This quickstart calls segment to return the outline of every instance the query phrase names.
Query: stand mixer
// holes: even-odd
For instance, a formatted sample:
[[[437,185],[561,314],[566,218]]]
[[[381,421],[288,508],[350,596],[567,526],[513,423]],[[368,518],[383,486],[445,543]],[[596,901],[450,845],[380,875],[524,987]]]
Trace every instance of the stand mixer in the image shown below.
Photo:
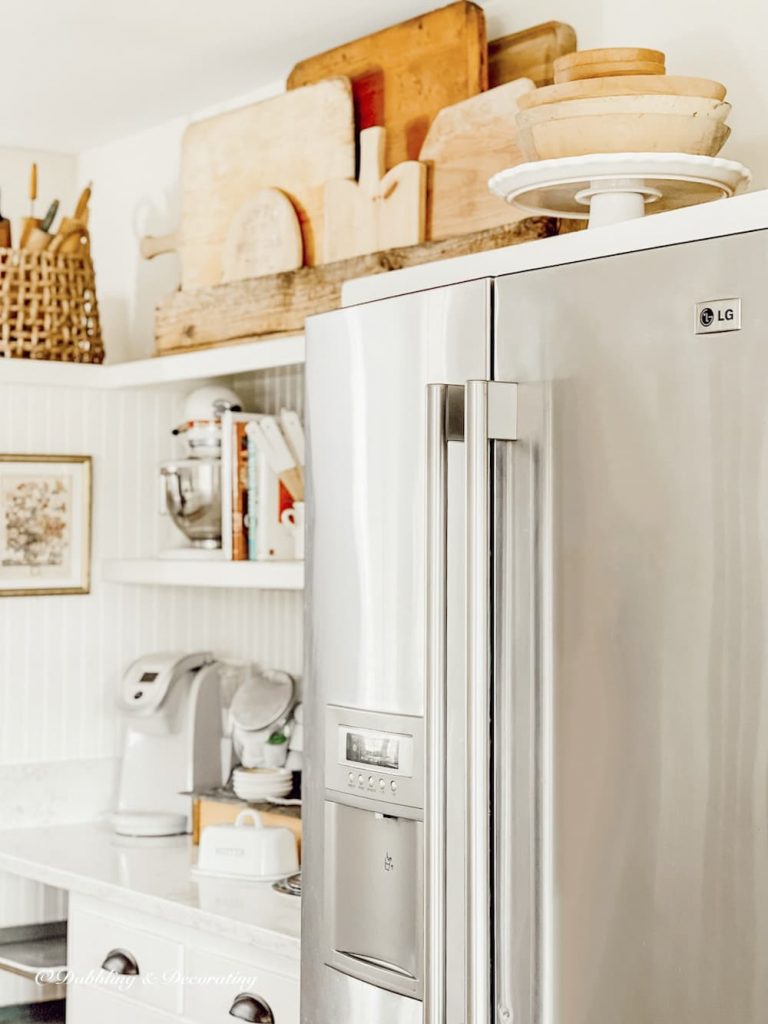
[[[176,557],[218,557],[221,551],[222,518],[221,483],[221,416],[226,410],[237,411],[242,410],[242,404],[237,394],[229,388],[218,386],[205,386],[194,391],[185,401],[185,421],[173,431],[174,435],[184,438],[187,448],[186,457],[165,462],[160,467],[164,496],[164,506],[176,526],[187,538],[189,545],[175,549],[166,555]]]

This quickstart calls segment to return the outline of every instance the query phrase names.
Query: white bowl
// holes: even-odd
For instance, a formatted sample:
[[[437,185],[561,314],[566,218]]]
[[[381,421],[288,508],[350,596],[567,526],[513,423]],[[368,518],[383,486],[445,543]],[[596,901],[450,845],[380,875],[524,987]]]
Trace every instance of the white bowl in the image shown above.
[[[252,780],[262,780],[289,777],[291,773],[284,768],[279,767],[257,768],[247,768],[239,767],[234,770],[234,776]]]
[[[251,792],[251,791],[236,790],[236,794],[240,800],[250,803],[256,803],[265,801],[269,798],[280,797],[285,797],[289,795],[291,791],[290,787],[278,788],[268,791]]]
[[[235,785],[235,794],[242,800],[249,802],[260,802],[272,797],[286,797],[291,791],[291,784],[286,786],[276,787],[266,790],[249,790],[240,788]]]

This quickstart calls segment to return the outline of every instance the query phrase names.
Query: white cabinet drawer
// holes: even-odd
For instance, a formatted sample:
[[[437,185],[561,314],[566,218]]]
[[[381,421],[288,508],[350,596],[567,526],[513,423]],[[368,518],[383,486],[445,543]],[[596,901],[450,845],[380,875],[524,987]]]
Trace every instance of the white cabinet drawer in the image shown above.
[[[292,977],[265,970],[250,963],[219,957],[199,949],[189,948],[187,952],[184,1000],[184,1019],[202,1024],[233,1024],[234,1019],[229,1012],[237,996],[246,993],[257,997],[267,1005],[273,1014],[275,1024],[299,1024],[299,977]]]
[[[76,977],[72,988],[92,987],[77,984],[77,978],[87,977],[90,972],[97,972],[95,988],[106,996],[110,996],[109,972],[102,970],[102,965],[110,953],[115,953],[115,973],[121,973],[120,953],[130,955],[138,969],[138,975],[129,978],[129,984],[120,986],[119,991],[125,999],[144,1004],[172,1014],[181,1013],[183,997],[183,948],[181,944],[117,920],[79,910],[71,915],[68,934],[68,965]],[[134,1022],[139,1019],[134,1008]],[[115,984],[111,992],[118,990]]]
[[[135,1003],[131,1003],[111,993],[85,986],[71,988],[67,997],[66,1012],[67,1024],[179,1024],[174,1018],[145,1007],[138,1008]]]

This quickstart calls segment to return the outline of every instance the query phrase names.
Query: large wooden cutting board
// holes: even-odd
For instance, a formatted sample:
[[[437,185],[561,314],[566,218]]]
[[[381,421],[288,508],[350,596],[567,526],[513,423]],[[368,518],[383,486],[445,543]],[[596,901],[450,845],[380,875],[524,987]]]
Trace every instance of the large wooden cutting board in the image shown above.
[[[556,21],[551,21],[492,41],[489,45],[489,86],[493,88],[518,78],[530,78],[537,86],[550,85],[554,80],[553,62],[559,57],[574,52],[577,47],[576,33],[570,25]]]
[[[348,79],[336,78],[195,123],[188,128],[183,139],[181,169],[182,212],[179,248],[182,262],[182,286],[185,290],[220,284],[223,274],[224,245],[232,222],[244,205],[262,188],[279,188],[288,196],[300,218],[306,263],[313,266],[322,256],[324,185],[330,179],[355,177],[355,129],[351,86]]]
[[[524,158],[518,146],[515,119],[520,98],[535,89],[529,79],[520,79],[503,85],[441,111],[433,123],[422,148],[420,158],[428,167],[428,193],[427,238],[436,240],[483,230],[524,218],[526,214],[491,194],[488,187],[489,178],[499,171],[523,162]]]
[[[417,157],[429,126],[439,110],[487,89],[487,48],[484,13],[476,4],[462,1],[380,31],[301,62],[294,67],[288,78],[289,90],[335,75],[345,75],[352,79],[358,130],[380,125],[387,128],[386,168]]]

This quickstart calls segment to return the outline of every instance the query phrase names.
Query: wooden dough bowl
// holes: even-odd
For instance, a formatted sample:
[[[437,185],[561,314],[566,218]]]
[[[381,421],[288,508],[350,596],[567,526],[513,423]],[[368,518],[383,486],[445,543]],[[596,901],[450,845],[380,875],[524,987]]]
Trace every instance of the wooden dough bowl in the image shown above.
[[[631,75],[627,76],[612,76],[547,86],[528,92],[518,98],[518,105],[522,110],[566,101],[607,97],[646,95],[660,95],[696,97],[722,101],[726,95],[726,87],[719,82],[693,77],[658,75]]]
[[[682,152],[696,155],[715,156],[722,148],[730,133],[730,128],[715,117],[693,117],[686,114],[616,112],[569,117],[529,124],[518,124],[518,143],[527,160],[553,159],[599,153],[646,152]],[[533,112],[529,111],[521,113],[518,118]]]

